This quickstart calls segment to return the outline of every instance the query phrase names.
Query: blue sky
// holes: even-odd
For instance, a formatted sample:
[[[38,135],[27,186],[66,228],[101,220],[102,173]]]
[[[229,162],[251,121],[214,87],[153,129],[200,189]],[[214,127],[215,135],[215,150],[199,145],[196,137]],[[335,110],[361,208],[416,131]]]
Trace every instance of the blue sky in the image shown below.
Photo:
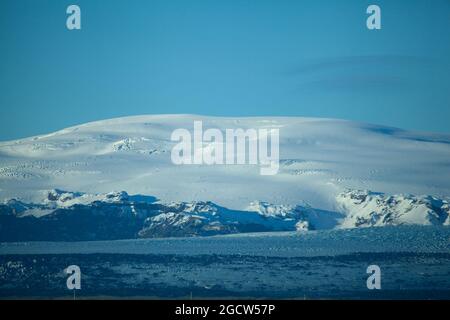
[[[188,0],[1,0],[0,8],[0,141],[45,133],[85,122],[128,115],[170,113],[188,113],[229,116],[308,116],[342,118],[418,130],[450,132],[450,0],[398,0],[394,1],[332,0]],[[66,7],[71,4],[79,4],[82,12],[82,31],[66,30]],[[369,4],[378,4],[382,10],[382,30],[370,31],[366,28],[366,9]]]

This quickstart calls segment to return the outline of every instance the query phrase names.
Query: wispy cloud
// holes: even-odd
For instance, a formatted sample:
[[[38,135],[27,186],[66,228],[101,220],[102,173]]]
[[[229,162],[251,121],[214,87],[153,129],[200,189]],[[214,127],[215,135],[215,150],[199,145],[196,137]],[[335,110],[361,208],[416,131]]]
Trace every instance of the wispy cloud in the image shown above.
[[[351,74],[349,75],[340,75],[317,80],[305,81],[300,82],[300,90],[320,90],[341,92],[352,91],[378,90],[382,91],[407,90],[413,84],[409,79],[400,77],[385,75],[369,75]]]
[[[407,90],[413,86],[415,79],[409,76],[411,70],[416,70],[424,68],[430,70],[438,63],[432,59],[423,57],[396,55],[368,55],[366,56],[346,56],[323,59],[318,59],[307,61],[287,71],[285,75],[293,78],[298,84],[300,90],[315,90],[345,92],[350,90],[355,91],[396,91]]]
[[[368,55],[364,56],[346,56],[318,59],[312,59],[304,62],[297,66],[292,67],[285,73],[292,76],[299,75],[306,75],[326,71],[330,71],[342,69],[366,67],[372,68],[373,67],[412,67],[410,66],[419,67],[431,67],[437,63],[434,59],[426,57],[399,55]]]

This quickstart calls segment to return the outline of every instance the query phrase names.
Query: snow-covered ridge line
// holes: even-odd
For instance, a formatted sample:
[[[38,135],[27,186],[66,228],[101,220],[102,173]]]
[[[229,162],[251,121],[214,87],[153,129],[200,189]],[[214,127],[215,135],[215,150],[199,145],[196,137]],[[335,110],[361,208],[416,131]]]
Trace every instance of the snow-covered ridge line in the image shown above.
[[[336,198],[338,210],[346,213],[346,217],[340,227],[345,228],[372,226],[399,225],[450,225],[450,212],[449,199],[443,199],[429,195],[420,196],[408,195],[388,195],[368,191],[352,190],[340,193]]]
[[[13,199],[4,202],[0,207],[0,241],[24,241],[43,240],[62,241],[105,240],[139,238],[205,236],[254,232],[283,231],[297,231],[401,225],[429,225],[446,226],[450,225],[450,210],[448,200],[427,196],[386,195],[369,191],[349,190],[338,195],[336,199],[338,211],[334,212],[312,208],[304,202],[300,205],[276,205],[258,201],[252,202],[246,210],[231,210],[211,202],[196,201],[164,204],[149,196],[130,196],[125,191],[102,194],[90,194],[57,190],[50,190],[41,203],[27,203]]]

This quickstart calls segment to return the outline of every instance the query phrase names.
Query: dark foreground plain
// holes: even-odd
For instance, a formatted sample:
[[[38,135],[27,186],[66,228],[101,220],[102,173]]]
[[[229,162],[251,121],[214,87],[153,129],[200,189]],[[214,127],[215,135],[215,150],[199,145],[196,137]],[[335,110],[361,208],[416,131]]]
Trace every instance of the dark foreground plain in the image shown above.
[[[67,289],[64,269],[70,265],[78,265],[82,271],[81,290],[76,291],[76,299],[118,299],[140,298],[159,299],[213,299],[228,298],[245,299],[249,298],[268,299],[450,299],[450,227],[393,227],[298,234],[294,233],[238,235],[208,238],[139,240],[83,243],[28,243],[0,244],[0,298],[5,299],[40,298],[47,299],[73,299],[73,292]],[[381,290],[367,290],[367,266],[374,264],[381,268]]]

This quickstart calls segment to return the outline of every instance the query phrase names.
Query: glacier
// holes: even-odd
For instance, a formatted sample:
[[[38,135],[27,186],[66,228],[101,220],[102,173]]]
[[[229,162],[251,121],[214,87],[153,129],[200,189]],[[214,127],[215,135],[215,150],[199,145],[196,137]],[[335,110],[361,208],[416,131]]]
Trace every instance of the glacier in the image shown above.
[[[34,242],[0,243],[0,299],[32,298],[37,299],[73,299],[73,292],[66,289],[66,277],[62,269],[71,264],[80,265],[82,272],[82,289],[76,293],[78,299],[250,299],[450,299],[450,254],[449,250],[450,228],[431,226],[388,226],[383,228],[359,228],[309,232],[305,233],[291,232],[252,233],[204,237],[146,239],[110,241],[76,242]],[[366,267],[371,264],[380,265],[382,272],[382,290],[368,290],[366,286]]]
[[[0,143],[0,241],[62,240],[73,241],[158,237],[202,236],[236,233],[280,231],[305,231],[397,225],[449,225],[450,165],[450,135],[410,131],[344,120],[294,117],[273,117],[231,118],[188,115],[151,115],[128,117],[92,122],[44,135]],[[176,166],[171,163],[170,152],[175,143],[170,140],[172,130],[193,126],[194,121],[202,121],[205,128],[279,129],[280,135],[280,170],[276,176],[261,176],[257,165],[196,165]],[[69,229],[74,224],[79,228]]]
[[[80,298],[206,298],[357,299],[450,299],[450,208],[450,135],[412,131],[344,120],[291,117],[273,117],[231,118],[190,115],[153,115],[127,117],[88,123],[48,134],[12,141],[0,142],[0,299],[29,298],[52,298],[73,299],[73,293],[66,290],[64,268],[73,264],[80,265],[83,274]],[[260,176],[259,167],[250,165],[216,166],[200,165],[174,166],[169,157],[174,144],[169,137],[176,128],[188,128],[199,119],[206,128],[280,129],[280,167],[277,176]],[[382,271],[382,290],[368,290],[366,269],[369,264],[379,265]]]
[[[174,202],[209,201],[234,210],[243,210],[254,200],[270,203],[294,206],[304,201],[315,208],[333,211],[336,207],[336,196],[346,190],[367,190],[389,194],[431,195],[442,198],[450,195],[450,134],[416,132],[343,120],[293,117],[267,117],[233,118],[186,115],[148,115],[104,120],[81,125],[44,135],[0,143],[0,201],[15,198],[28,202],[40,202],[49,190],[56,189],[93,194],[104,194],[114,191],[125,191],[129,194],[152,195],[165,203]],[[280,129],[280,169],[278,174],[273,176],[260,176],[257,166],[196,165],[176,166],[171,163],[170,152],[175,143],[170,140],[171,133],[178,128],[191,128],[196,120],[202,121],[204,128],[217,128],[223,131],[228,128]]]

